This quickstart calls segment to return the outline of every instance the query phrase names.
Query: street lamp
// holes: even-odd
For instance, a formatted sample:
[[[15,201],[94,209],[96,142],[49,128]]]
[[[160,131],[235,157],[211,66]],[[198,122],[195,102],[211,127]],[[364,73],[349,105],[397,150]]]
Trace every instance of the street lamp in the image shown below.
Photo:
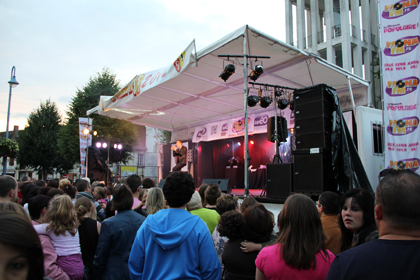
[[[12,92],[12,88],[13,88],[20,84],[16,81],[15,72],[15,66],[13,66],[11,72],[11,78],[9,82],[9,98],[8,103],[7,120],[6,135],[6,139],[9,139],[9,126],[10,112],[11,96]],[[4,156],[3,159],[3,175],[6,175],[7,165],[7,156]]]

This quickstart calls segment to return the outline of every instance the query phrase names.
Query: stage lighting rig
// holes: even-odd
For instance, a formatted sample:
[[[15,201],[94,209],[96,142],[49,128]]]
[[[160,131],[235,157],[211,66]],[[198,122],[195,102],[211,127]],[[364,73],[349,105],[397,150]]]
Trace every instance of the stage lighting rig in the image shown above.
[[[258,105],[259,100],[258,96],[254,95],[250,95],[249,97],[248,95],[247,102],[247,103],[249,107],[254,107],[257,103]]]
[[[248,77],[252,80],[255,81],[259,78],[262,73],[263,75],[264,70],[262,65],[256,65],[254,68],[254,69]]]
[[[234,64],[229,64],[225,66],[224,69],[219,76],[220,78],[226,82],[233,73],[235,73],[235,68]]]
[[[277,102],[277,104],[278,108],[282,110],[286,109],[289,104],[289,100],[286,98],[280,98]]]
[[[271,96],[264,96],[262,97],[261,97],[260,101],[260,105],[262,108],[266,108],[272,103],[272,99]]]

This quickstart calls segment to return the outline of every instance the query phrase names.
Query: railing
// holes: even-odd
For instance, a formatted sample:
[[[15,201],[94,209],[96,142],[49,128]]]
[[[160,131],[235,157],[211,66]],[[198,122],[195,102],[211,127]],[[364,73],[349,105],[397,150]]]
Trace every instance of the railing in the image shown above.
[[[332,38],[336,38],[341,36],[341,24],[337,25],[336,25],[332,27]]]
[[[325,33],[323,29],[321,32],[320,30],[317,34],[318,38],[317,36],[317,40],[318,44],[327,41],[323,38],[325,38],[324,35]]]
[[[366,32],[365,30],[361,29],[362,37],[362,41],[367,43]]]
[[[350,25],[350,36],[354,37],[352,38],[357,38],[356,33],[356,27],[354,25]]]

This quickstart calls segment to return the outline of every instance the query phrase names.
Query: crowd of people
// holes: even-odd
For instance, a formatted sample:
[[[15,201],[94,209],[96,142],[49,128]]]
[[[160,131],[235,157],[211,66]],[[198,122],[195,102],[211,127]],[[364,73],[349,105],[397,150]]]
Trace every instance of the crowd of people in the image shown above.
[[[316,202],[304,194],[291,194],[277,217],[251,196],[244,199],[240,205],[237,196],[222,193],[216,184],[208,185],[204,184],[197,189],[190,174],[183,172],[172,172],[167,178],[162,189],[157,188],[153,180],[133,175],[110,186],[84,178],[75,181],[63,180],[17,182],[13,177],[5,175],[0,177],[0,279],[120,279],[229,279],[418,279],[420,274],[420,210],[416,207],[420,202],[420,175],[407,170],[395,170],[381,180],[374,194],[365,189],[352,189],[341,195],[333,192],[323,192]]]

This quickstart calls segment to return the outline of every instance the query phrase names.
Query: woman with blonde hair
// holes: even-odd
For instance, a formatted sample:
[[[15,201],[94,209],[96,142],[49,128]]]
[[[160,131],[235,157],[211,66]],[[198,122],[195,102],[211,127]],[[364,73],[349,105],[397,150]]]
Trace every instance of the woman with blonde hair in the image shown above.
[[[81,197],[76,200],[75,206],[77,217],[79,224],[78,228],[79,232],[79,237],[85,274],[87,279],[94,279],[94,269],[93,262],[99,237],[100,230],[101,224],[92,218],[92,210],[96,210],[94,206],[90,199],[86,197]]]
[[[325,243],[326,237],[323,230],[319,214],[313,201],[308,197],[302,194],[295,194],[288,197],[281,212],[278,217],[279,237],[274,245],[265,247],[260,252],[255,262],[257,267],[256,276],[256,280],[271,279],[325,279],[332,262],[335,258],[334,254],[329,251],[325,248]]]
[[[148,214],[154,214],[158,212],[159,210],[167,208],[166,207],[163,192],[161,189],[154,187],[156,188],[150,188],[147,195],[146,202],[146,209]]]
[[[58,256],[57,263],[62,270],[67,273],[72,280],[82,280],[84,277],[84,270],[80,247],[79,240],[79,236],[77,228],[77,222],[76,215],[73,203],[68,195],[58,195],[51,198],[50,206],[46,213],[45,220],[47,224],[34,225],[35,230],[40,234],[45,234],[49,235]]]

